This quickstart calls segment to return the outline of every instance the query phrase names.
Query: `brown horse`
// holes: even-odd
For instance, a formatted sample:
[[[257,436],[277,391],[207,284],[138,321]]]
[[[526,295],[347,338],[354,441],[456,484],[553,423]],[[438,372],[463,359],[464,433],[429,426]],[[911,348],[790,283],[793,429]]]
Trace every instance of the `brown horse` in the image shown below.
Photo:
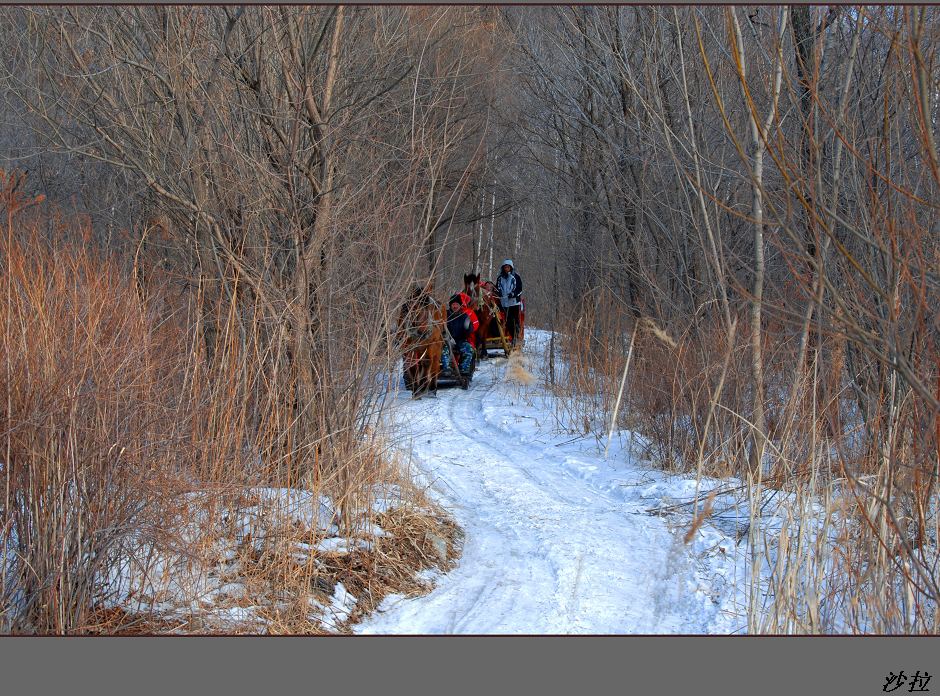
[[[485,291],[479,273],[464,274],[464,288],[463,292],[471,298],[471,306],[479,321],[479,325],[474,336],[474,344],[477,348],[479,359],[485,359],[487,355],[485,344],[487,337],[492,334],[493,315],[491,309],[491,304],[485,301]]]
[[[399,334],[403,351],[404,377],[407,388],[411,391],[415,399],[430,391],[436,395],[437,383],[441,368],[441,360],[444,343],[443,328],[446,317],[446,309],[437,303],[426,288],[416,287],[401,308],[399,319]]]
[[[505,326],[505,312],[500,308],[499,297],[493,282],[481,280],[480,274],[464,274],[464,292],[471,297],[472,307],[476,313],[479,320],[479,327],[476,332],[475,338],[481,360],[487,357],[486,344],[487,339],[501,338],[500,325]]]

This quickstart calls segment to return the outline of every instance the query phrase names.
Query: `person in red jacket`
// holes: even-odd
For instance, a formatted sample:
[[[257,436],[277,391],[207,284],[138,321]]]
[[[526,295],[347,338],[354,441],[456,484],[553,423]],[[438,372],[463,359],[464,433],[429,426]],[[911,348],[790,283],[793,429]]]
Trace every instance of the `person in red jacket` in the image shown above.
[[[468,309],[472,312],[472,306],[473,302],[471,297],[466,293],[462,291],[457,292],[452,298],[459,298],[459,302],[461,306]]]
[[[452,303],[454,298],[459,298],[460,305],[464,314],[470,319],[470,334],[467,340],[476,350],[476,340],[477,334],[480,324],[478,317],[472,306],[473,302],[470,296],[463,292],[458,292],[451,299]]]

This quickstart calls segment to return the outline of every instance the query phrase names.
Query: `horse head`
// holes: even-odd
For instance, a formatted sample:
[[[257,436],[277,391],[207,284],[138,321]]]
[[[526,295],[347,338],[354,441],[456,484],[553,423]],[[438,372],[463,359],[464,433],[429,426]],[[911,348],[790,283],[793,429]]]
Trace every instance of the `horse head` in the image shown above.
[[[484,304],[483,292],[482,290],[483,284],[479,273],[472,273],[468,274],[464,274],[464,291],[471,299],[471,305],[478,311],[483,308]]]
[[[498,293],[495,284],[490,281],[481,281],[478,287],[478,290],[482,300],[488,302],[492,302],[496,300],[498,296]]]
[[[402,342],[405,346],[414,343],[414,339],[422,332],[418,327],[422,307],[428,303],[423,287],[415,286],[401,305],[398,320],[398,331]]]
[[[464,292],[469,295],[473,296],[480,283],[480,275],[478,274],[471,273],[463,275],[464,283]]]

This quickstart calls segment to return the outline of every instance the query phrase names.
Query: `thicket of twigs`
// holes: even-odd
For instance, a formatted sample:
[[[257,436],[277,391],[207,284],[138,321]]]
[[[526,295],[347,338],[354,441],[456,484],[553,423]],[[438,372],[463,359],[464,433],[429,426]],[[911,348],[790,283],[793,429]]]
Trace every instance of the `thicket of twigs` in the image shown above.
[[[270,481],[311,486],[330,478],[347,491],[373,460],[368,453],[377,389],[396,361],[389,320],[413,284],[433,279],[442,299],[468,270],[490,277],[508,255],[526,280],[527,324],[554,329],[564,363],[548,367],[567,422],[601,433],[613,418],[648,437],[650,458],[664,468],[741,480],[755,512],[748,531],[755,562],[765,547],[775,556],[769,605],[754,585],[751,631],[936,632],[937,628],[938,335],[937,150],[938,15],[932,7],[576,7],[543,8],[11,8],[4,12],[4,154],[31,169],[26,188],[90,216],[91,235],[134,294],[134,326],[104,322],[111,331],[140,336],[131,357],[160,379],[162,399],[192,394],[191,428],[142,438],[137,457],[162,439],[187,439],[217,454],[190,456],[202,479],[223,482],[259,458]],[[759,512],[783,500],[791,521],[765,536]],[[189,356],[181,366],[156,353],[175,329]],[[616,404],[630,354],[622,404]],[[100,280],[102,293],[122,294]]]
[[[238,323],[224,317],[212,361],[208,358],[198,320],[197,296],[176,291],[172,282],[151,278],[144,291],[132,269],[94,245],[87,222],[49,213],[41,201],[18,193],[19,176],[3,176],[0,206],[6,216],[0,250],[4,299],[0,316],[3,361],[2,384],[2,553],[7,562],[0,571],[0,612],[4,633],[307,632],[342,629],[368,612],[390,591],[421,592],[414,572],[435,565],[445,566],[455,553],[453,526],[406,481],[380,439],[358,430],[344,435],[349,449],[328,459],[314,442],[291,441],[289,424],[299,410],[279,393],[285,386],[270,376],[258,333],[240,333]],[[322,494],[330,507],[326,525],[302,525],[292,520],[287,499],[272,498],[247,529],[240,528],[243,512],[257,507],[271,488],[312,491],[312,500],[292,504],[315,515]],[[254,622],[212,622],[225,608],[204,600],[214,572],[239,587],[241,605],[258,607]],[[327,604],[337,582],[361,599],[352,618],[321,623],[311,620],[311,600]],[[360,552],[311,554],[298,562],[297,549],[316,546],[332,523],[335,536],[369,541]],[[371,503],[393,484],[397,506],[376,517]],[[384,543],[368,534],[375,521],[391,534]],[[434,551],[434,536],[452,545],[444,557]]]
[[[194,564],[247,490],[262,486],[291,487],[330,495],[341,533],[355,537],[370,509],[371,485],[398,478],[375,420],[399,361],[393,318],[412,286],[433,280],[465,192],[471,188],[484,113],[478,100],[486,91],[488,48],[470,9],[449,13],[439,8],[143,8],[7,9],[0,17],[11,50],[4,55],[4,116],[8,123],[4,157],[34,167],[27,175],[5,175],[5,323],[3,543],[11,561],[2,578],[5,630],[81,632],[115,589],[108,584],[116,565],[153,542]],[[262,564],[273,588],[302,601],[315,567],[295,568],[287,545]],[[377,603],[384,575],[405,578],[406,566],[370,559],[372,576],[362,582]],[[176,518],[205,527],[206,537],[167,539]],[[38,190],[56,204],[41,212],[20,210]],[[435,556],[419,552],[411,558],[413,572]],[[418,513],[400,515],[403,529],[417,525]],[[409,553],[385,549],[385,560]]]
[[[756,563],[767,549],[773,570],[767,597],[754,580],[748,628],[773,632],[935,632],[938,627],[937,475],[940,464],[940,360],[938,356],[938,155],[936,150],[939,17],[930,8],[792,8],[589,8],[553,11],[546,27],[528,31],[522,49],[531,64],[564,66],[533,79],[529,98],[552,114],[532,146],[562,176],[545,182],[556,202],[550,210],[570,227],[541,300],[551,309],[569,371],[556,374],[559,388],[570,393],[569,422],[609,423],[636,328],[620,423],[649,437],[648,455],[663,468],[744,481],[754,514],[749,527]],[[765,531],[759,512],[785,509],[788,525]]]

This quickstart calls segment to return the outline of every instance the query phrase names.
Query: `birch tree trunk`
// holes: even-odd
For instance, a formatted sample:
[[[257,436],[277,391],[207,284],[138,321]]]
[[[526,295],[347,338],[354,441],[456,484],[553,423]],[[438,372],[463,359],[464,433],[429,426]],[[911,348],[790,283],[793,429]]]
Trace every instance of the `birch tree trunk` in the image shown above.
[[[753,395],[752,404],[752,448],[750,454],[751,471],[760,471],[766,441],[766,422],[764,406],[764,366],[762,350],[762,306],[765,270],[763,190],[763,156],[767,134],[776,114],[782,76],[782,39],[787,21],[788,7],[781,7],[779,16],[772,99],[772,104],[761,129],[758,123],[756,109],[747,83],[743,39],[735,8],[728,9],[734,32],[733,51],[743,98],[746,104],[750,129],[751,179],[752,192],[751,215],[753,226],[754,260],[754,275],[750,316],[751,326],[751,370]]]

